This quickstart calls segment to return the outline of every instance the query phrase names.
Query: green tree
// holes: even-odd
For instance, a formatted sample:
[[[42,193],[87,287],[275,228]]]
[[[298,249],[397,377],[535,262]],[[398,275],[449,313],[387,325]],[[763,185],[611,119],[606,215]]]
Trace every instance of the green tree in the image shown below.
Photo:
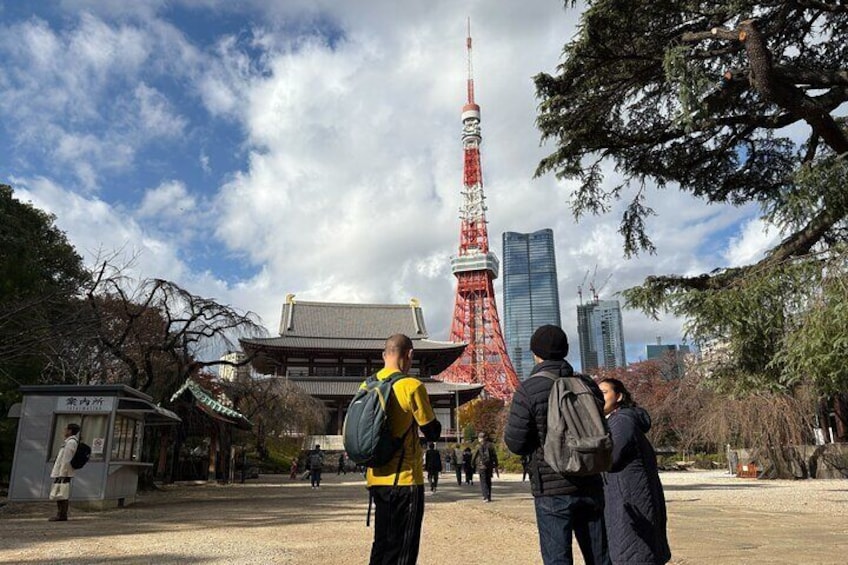
[[[809,384],[815,397],[828,398],[839,419],[838,436],[847,441],[846,420],[848,366],[837,362],[848,353],[845,331],[845,288],[848,149],[844,104],[848,99],[848,4],[814,0],[781,1],[589,0],[576,37],[565,45],[563,60],[554,76],[540,73],[535,79],[539,101],[538,125],[544,139],[555,143],[554,151],[539,163],[537,175],[553,172],[559,178],[579,181],[571,203],[575,216],[607,213],[616,201],[624,201],[620,225],[625,255],[654,250],[647,222],[654,213],[644,202],[648,189],[678,189],[710,203],[759,206],[764,220],[779,229],[784,238],[756,263],[733,268],[717,265],[715,270],[694,277],[660,273],[623,293],[627,303],[655,317],[666,311],[685,318],[691,340],[719,351],[699,383],[729,400],[755,395],[766,404],[792,406],[812,413],[816,405],[805,392]],[[779,445],[810,433],[797,428],[803,420],[792,414],[780,426],[775,420],[757,430],[744,430],[743,437],[759,437],[762,445]],[[604,168],[612,166],[622,179],[617,185],[605,181]],[[822,408],[821,419],[832,408]]]
[[[14,439],[14,422],[5,418],[8,409],[20,399],[18,385],[37,383],[55,344],[65,335],[72,333],[79,322],[72,317],[74,299],[89,278],[82,261],[63,233],[54,225],[55,217],[15,198],[11,186],[0,184],[0,463],[0,478],[8,473]]]
[[[620,226],[627,254],[653,249],[644,221],[653,212],[643,204],[649,180],[659,188],[675,187],[711,202],[738,204],[758,202],[770,218],[794,230],[766,259],[772,262],[803,255],[828,236],[841,235],[840,222],[845,216],[844,202],[806,202],[803,210],[797,208],[795,174],[801,163],[814,163],[818,157],[848,152],[848,138],[836,111],[848,98],[848,5],[814,1],[781,2],[662,0],[590,0],[581,18],[579,35],[564,47],[564,59],[555,77],[542,73],[535,78],[540,103],[538,123],[544,139],[556,141],[556,150],[539,164],[537,175],[552,171],[558,176],[581,181],[572,205],[576,215],[605,212],[615,199],[629,199]],[[678,278],[666,280],[666,285],[697,289],[721,288],[727,275]],[[618,186],[605,186],[602,165],[610,160],[624,179]],[[787,126],[806,124],[808,138],[800,146],[787,134]]]
[[[763,217],[786,236],[757,263],[693,276],[657,275],[625,293],[626,302],[655,317],[663,310],[687,318],[689,335],[698,343],[721,343],[730,353],[704,381],[726,394],[744,394],[752,391],[791,395],[800,381],[810,380],[819,394],[842,394],[848,387],[848,366],[818,370],[805,356],[826,360],[846,353],[842,331],[825,321],[836,320],[846,305],[837,285],[822,283],[825,279],[844,282],[848,165],[845,158],[848,146],[843,105],[848,99],[848,4],[810,0],[786,2],[659,0],[589,0],[576,37],[564,46],[564,58],[555,76],[540,73],[535,80],[540,101],[538,123],[543,139],[555,142],[555,150],[538,165],[537,176],[553,171],[559,178],[579,180],[571,205],[576,216],[606,213],[617,200],[625,200],[620,226],[626,255],[654,250],[646,221],[655,213],[645,203],[646,190],[675,188],[711,203],[760,205]],[[612,187],[605,181],[604,166],[612,165],[623,180]],[[834,311],[814,316],[814,306]]]
[[[81,259],[62,231],[54,225],[55,217],[15,198],[11,187],[0,184],[0,375],[4,376],[7,382],[15,380],[29,382],[41,363],[40,354],[56,335],[71,331],[70,327],[76,323],[66,315],[71,304],[89,278]]]

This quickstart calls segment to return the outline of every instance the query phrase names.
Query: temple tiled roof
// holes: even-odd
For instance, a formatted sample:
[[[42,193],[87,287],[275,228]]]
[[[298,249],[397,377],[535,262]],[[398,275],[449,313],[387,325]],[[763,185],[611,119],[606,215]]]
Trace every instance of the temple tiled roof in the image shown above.
[[[381,351],[384,347],[386,338],[392,334],[388,334],[382,337],[374,339],[352,338],[337,338],[317,337],[281,336],[270,338],[240,338],[241,345],[247,349],[251,346],[263,347],[320,350],[366,350]],[[457,350],[461,352],[465,347],[464,343],[443,342],[424,339],[413,339],[415,352],[428,351],[444,351]]]
[[[193,396],[202,409],[211,415],[219,415],[232,423],[248,428],[252,426],[251,422],[243,415],[239,412],[226,406],[216,399],[211,393],[189,378],[179,390],[174,393],[171,398],[171,402],[174,402],[187,392]]]
[[[267,338],[240,338],[240,343],[244,352],[254,357],[252,364],[257,371],[266,374],[272,374],[281,369],[285,371],[286,358],[318,353],[331,355],[338,353],[362,355],[379,360],[387,337],[397,333],[403,333],[412,339],[416,353],[416,361],[426,368],[425,374],[435,375],[443,371],[461,355],[467,344],[430,340],[427,332],[421,307],[414,298],[408,305],[384,304],[361,304],[295,301],[293,295],[289,295],[283,305],[279,336]]]
[[[414,339],[426,339],[428,335],[419,304],[414,300],[408,305],[382,304],[361,304],[297,301],[290,295],[282,309],[280,335],[317,338],[348,338],[385,340],[388,336],[398,333],[402,333]]]

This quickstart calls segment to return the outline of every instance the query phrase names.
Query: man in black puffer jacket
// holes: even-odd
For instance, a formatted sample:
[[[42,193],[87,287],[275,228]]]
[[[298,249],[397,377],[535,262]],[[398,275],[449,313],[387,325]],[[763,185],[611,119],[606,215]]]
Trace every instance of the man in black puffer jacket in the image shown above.
[[[572,531],[578,542],[586,565],[610,565],[604,520],[603,482],[600,474],[585,476],[562,475],[556,472],[544,461],[543,450],[547,429],[548,396],[554,381],[537,373],[542,371],[551,372],[563,378],[581,378],[603,403],[603,396],[598,387],[589,377],[575,374],[570,364],[564,359],[568,352],[567,337],[561,328],[547,324],[537,329],[532,336],[530,345],[536,364],[530,376],[520,384],[513,397],[505,432],[505,442],[510,451],[518,455],[530,455],[529,470],[539,532],[542,557],[545,565],[569,565],[573,564],[572,547]]]

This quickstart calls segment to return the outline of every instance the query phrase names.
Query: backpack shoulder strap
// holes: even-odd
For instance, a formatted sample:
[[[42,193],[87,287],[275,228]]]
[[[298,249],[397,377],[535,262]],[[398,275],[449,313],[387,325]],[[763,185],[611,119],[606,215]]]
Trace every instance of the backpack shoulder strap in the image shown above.
[[[370,384],[394,383],[403,378],[407,376],[403,373],[399,371],[396,371],[387,378],[383,379],[378,378],[376,373],[370,375],[365,379],[364,383],[366,386]]]
[[[550,371],[543,370],[533,374],[532,376],[534,377],[539,376],[545,377],[555,381],[559,379],[560,377],[559,375]]]
[[[398,371],[390,375],[388,379],[384,380],[394,383],[408,376],[403,373],[399,371]]]

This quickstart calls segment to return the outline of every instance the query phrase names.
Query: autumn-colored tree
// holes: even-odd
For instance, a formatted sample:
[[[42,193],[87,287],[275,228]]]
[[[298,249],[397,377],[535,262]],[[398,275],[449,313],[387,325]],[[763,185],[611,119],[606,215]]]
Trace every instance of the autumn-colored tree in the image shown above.
[[[662,364],[656,361],[650,360],[631,364],[625,368],[619,368],[607,369],[601,368],[594,372],[595,378],[599,381],[605,378],[615,378],[621,381],[630,393],[637,404],[647,410],[652,419],[652,427],[648,435],[654,445],[676,445],[680,439],[675,430],[675,423],[686,420],[685,415],[678,414],[673,403],[669,403],[669,395],[673,390],[681,385],[682,379],[669,380],[664,377]]]
[[[460,407],[459,414],[460,425],[463,430],[470,425],[475,433],[486,432],[494,442],[499,442],[503,435],[506,420],[507,410],[503,401],[495,398],[480,398],[472,401]]]
[[[265,454],[265,442],[267,438],[278,437],[291,433],[313,434],[325,429],[328,417],[324,404],[319,400],[309,395],[286,379],[271,377],[255,378],[249,377],[235,382],[221,382],[218,386],[232,399],[234,406],[255,424],[252,432],[257,451],[261,454]]]

